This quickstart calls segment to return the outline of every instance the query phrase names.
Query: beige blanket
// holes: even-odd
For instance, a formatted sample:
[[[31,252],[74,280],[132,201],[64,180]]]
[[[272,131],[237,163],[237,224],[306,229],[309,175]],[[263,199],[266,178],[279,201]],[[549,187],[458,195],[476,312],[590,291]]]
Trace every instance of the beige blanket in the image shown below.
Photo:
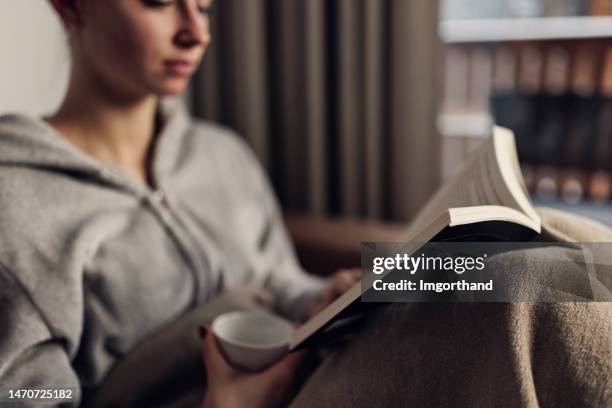
[[[612,303],[565,303],[432,304],[391,304],[368,315],[363,328],[352,341],[332,353],[313,374],[292,404],[293,408],[331,407],[612,407]],[[612,231],[595,222],[552,210],[541,210],[544,228],[541,240],[612,242]]]
[[[351,341],[333,350],[308,379],[292,405],[296,408],[397,407],[612,407],[612,303],[490,304],[394,304],[374,310],[365,320],[365,325]],[[196,311],[139,347],[111,372],[102,389],[90,402],[97,406],[199,406],[204,384],[196,330],[198,324],[227,309],[252,307],[263,300],[252,301],[253,297],[232,295]],[[555,241],[612,241],[612,230],[591,221],[551,210],[543,210],[544,232],[540,239]]]

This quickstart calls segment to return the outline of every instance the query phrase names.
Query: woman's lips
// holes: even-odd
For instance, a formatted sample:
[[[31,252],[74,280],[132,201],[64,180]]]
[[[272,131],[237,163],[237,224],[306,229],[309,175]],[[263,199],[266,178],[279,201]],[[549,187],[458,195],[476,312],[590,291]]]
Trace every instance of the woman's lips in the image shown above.
[[[163,64],[167,72],[175,75],[184,76],[188,76],[192,75],[195,70],[196,66],[194,63],[188,61],[182,60],[165,60]]]

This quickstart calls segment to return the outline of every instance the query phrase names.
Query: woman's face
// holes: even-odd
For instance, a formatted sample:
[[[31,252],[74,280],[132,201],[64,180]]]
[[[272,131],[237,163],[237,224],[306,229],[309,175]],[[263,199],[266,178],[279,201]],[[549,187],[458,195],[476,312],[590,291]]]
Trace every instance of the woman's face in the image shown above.
[[[135,97],[148,94],[163,95],[174,95],[182,93],[201,60],[206,49],[210,42],[209,17],[212,0],[77,0],[79,20],[77,24],[73,24],[73,43],[76,64],[84,64],[92,74],[106,86],[110,86],[115,91]]]

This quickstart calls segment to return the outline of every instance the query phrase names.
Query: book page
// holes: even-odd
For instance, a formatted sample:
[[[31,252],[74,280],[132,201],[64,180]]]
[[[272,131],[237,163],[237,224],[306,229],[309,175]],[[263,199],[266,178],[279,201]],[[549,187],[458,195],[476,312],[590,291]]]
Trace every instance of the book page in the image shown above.
[[[525,183],[521,170],[516,149],[516,143],[513,133],[508,129],[497,127],[494,130],[496,162],[499,175],[503,180],[500,184],[494,186],[502,198],[503,205],[520,211],[526,215],[539,225],[541,224],[541,219],[532,204]]]
[[[500,127],[495,127],[493,136],[486,141],[464,161],[459,172],[448,180],[434,195],[416,217],[402,238],[406,241],[411,241],[438,216],[450,208],[491,205],[510,207],[523,213],[539,224],[539,217],[531,205],[524,183],[518,162],[515,145],[514,137],[511,131]]]

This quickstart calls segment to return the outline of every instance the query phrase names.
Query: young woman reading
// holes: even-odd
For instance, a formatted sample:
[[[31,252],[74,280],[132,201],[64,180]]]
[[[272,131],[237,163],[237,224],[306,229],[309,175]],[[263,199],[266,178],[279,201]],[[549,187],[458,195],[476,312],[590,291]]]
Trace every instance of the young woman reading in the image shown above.
[[[194,308],[203,306],[229,288],[246,285],[264,288],[274,293],[276,311],[296,321],[303,320],[357,281],[355,271],[339,271],[331,281],[309,276],[298,267],[269,183],[247,145],[227,129],[191,119],[182,107],[163,99],[183,93],[211,41],[209,27],[211,0],[50,0],[67,28],[72,57],[72,69],[68,90],[59,111],[45,119],[13,114],[0,118],[0,323],[0,385],[13,388],[72,387],[82,402],[101,384],[109,370],[144,339]],[[289,356],[262,374],[239,373],[225,362],[210,334],[203,328],[203,352],[208,377],[205,407],[274,406],[285,402],[300,355]]]

